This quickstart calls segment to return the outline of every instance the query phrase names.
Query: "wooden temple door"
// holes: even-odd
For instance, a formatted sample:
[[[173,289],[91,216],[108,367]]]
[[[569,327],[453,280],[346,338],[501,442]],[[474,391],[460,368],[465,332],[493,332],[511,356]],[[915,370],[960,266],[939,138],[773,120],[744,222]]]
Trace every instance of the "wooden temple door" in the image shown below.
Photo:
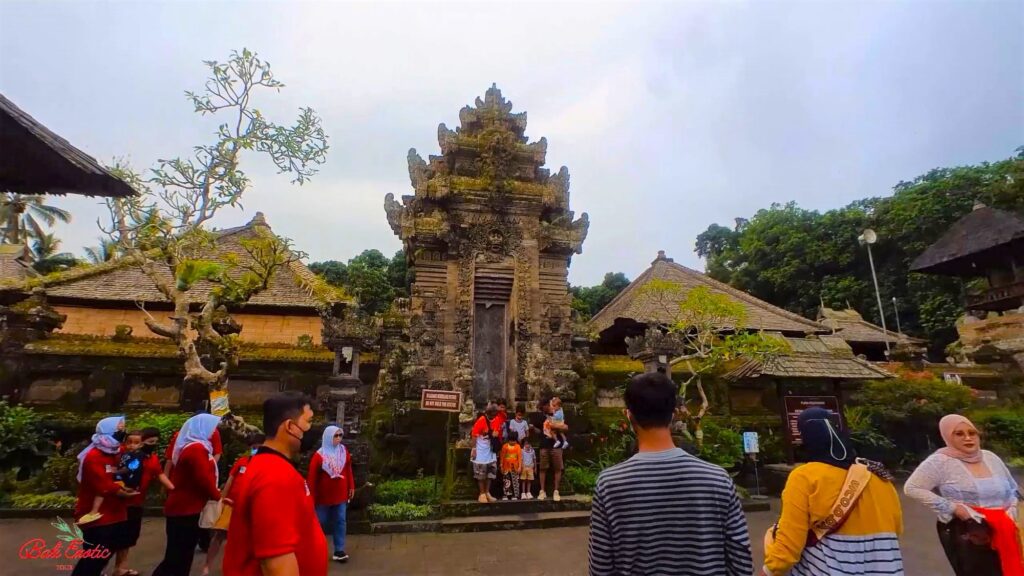
[[[474,308],[473,356],[473,400],[479,407],[488,401],[505,395],[506,338],[506,307],[505,303],[477,302]]]

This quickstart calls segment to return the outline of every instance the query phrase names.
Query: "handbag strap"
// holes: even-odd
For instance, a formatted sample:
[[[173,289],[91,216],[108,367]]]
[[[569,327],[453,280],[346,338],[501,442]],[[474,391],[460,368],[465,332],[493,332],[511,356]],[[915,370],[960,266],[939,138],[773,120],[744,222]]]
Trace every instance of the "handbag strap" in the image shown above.
[[[853,509],[867,485],[872,474],[867,466],[858,462],[850,466],[843,485],[837,498],[831,509],[829,515],[814,523],[811,529],[818,541],[839,528]]]

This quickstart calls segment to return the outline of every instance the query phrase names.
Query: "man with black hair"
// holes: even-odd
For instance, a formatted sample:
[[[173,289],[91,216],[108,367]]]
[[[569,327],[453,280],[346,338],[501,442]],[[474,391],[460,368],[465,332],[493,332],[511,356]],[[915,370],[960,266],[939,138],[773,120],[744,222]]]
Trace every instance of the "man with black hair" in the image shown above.
[[[625,393],[625,415],[636,434],[639,452],[624,462],[606,469],[599,475],[593,497],[589,546],[590,575],[631,574],[671,574],[681,576],[747,576],[754,573],[747,524],[731,478],[723,469],[692,456],[674,445],[669,429],[676,408],[677,386],[666,374],[654,372],[635,376],[628,384]]]
[[[263,406],[263,425],[267,438],[244,467],[239,470],[234,480],[237,495],[229,526],[223,569],[224,576],[325,576],[327,572],[327,544],[314,510],[314,503],[305,480],[291,462],[300,452],[303,435],[310,430],[313,415],[310,398],[298,393],[285,392],[267,399]]]

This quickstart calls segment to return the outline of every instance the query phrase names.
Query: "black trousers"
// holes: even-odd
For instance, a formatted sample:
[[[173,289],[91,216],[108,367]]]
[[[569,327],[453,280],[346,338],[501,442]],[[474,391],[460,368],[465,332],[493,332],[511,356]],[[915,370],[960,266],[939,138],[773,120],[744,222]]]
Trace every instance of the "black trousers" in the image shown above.
[[[979,525],[974,522],[967,522],[954,518],[948,523],[938,522],[937,527],[940,542],[956,576],[1001,576],[1002,572],[999,554],[991,548],[987,540],[991,535],[991,528],[986,524]]]
[[[87,551],[96,550],[98,558],[82,558],[76,563],[71,576],[101,576],[104,569],[113,557],[116,550],[122,548],[123,532],[126,528],[126,522],[113,524],[90,528],[82,528],[83,539],[82,548]]]
[[[154,571],[152,576],[188,576],[192,565],[196,547],[200,537],[199,519],[200,514],[186,516],[172,516],[166,517],[166,546],[164,558]]]

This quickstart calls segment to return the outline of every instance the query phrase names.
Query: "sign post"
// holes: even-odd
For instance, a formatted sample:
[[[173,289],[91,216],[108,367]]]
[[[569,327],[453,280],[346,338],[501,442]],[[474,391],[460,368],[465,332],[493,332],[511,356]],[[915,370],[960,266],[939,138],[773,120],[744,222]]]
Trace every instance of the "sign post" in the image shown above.
[[[422,389],[421,394],[421,400],[420,409],[431,411],[460,412],[462,403],[462,391]]]
[[[786,417],[786,425],[789,437],[793,445],[802,445],[802,439],[798,427],[798,419],[801,413],[805,410],[818,407],[828,410],[832,413],[831,417],[833,425],[837,431],[841,428],[841,418],[839,410],[839,402],[837,396],[784,396],[784,402]]]
[[[758,432],[749,431],[742,433],[744,453],[750,457],[754,467],[755,483],[755,496],[760,496],[759,483],[759,479],[757,467],[757,455],[759,452]]]

